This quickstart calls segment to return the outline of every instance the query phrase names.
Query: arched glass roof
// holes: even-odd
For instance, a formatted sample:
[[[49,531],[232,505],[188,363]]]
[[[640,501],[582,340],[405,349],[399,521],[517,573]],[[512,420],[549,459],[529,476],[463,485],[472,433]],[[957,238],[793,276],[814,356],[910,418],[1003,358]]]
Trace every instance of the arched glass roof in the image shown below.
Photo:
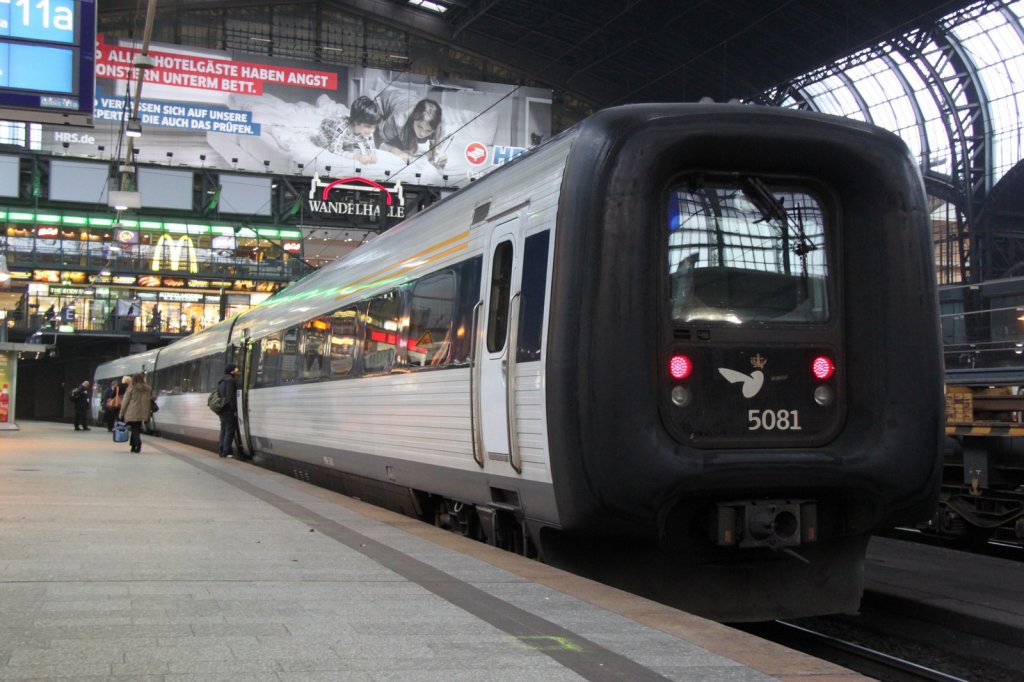
[[[1024,0],[1003,3],[983,2],[945,17],[927,31],[917,30],[805,75],[766,94],[762,100],[871,122],[897,133],[917,156],[926,175],[964,187],[966,195],[989,189],[1024,157],[1021,121],[1024,110]]]

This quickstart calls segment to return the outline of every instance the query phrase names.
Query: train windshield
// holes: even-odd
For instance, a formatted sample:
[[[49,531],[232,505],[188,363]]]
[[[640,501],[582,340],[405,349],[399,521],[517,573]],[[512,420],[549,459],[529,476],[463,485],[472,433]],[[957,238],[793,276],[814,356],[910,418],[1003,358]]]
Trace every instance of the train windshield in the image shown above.
[[[695,181],[669,192],[668,215],[668,272],[670,277],[672,320],[677,323],[704,322],[737,325],[754,322],[808,323],[828,320],[828,264],[825,240],[825,212],[820,201],[808,190],[772,187],[758,177],[737,177],[734,182],[712,184]]]

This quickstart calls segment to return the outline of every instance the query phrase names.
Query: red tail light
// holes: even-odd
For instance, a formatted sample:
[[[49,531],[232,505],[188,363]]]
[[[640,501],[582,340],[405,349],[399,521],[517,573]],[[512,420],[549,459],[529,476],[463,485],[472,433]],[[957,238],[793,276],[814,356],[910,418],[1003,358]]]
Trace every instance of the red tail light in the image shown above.
[[[811,370],[814,377],[820,380],[825,380],[832,376],[835,370],[835,366],[831,359],[824,356],[817,356],[812,363]]]
[[[670,358],[669,368],[671,376],[676,379],[683,379],[687,377],[691,374],[693,367],[691,360],[687,356],[681,355],[677,355]]]

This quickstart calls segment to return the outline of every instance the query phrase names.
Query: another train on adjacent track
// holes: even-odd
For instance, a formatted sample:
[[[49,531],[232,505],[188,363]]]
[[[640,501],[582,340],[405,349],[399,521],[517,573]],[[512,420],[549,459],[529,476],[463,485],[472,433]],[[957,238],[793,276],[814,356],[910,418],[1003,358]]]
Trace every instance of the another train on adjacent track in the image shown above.
[[[238,399],[243,446],[258,463],[715,618],[738,621],[857,610],[866,543],[872,531],[928,517],[934,508],[941,472],[942,390],[937,307],[928,209],[917,165],[898,137],[859,122],[794,111],[738,105],[662,104],[606,109],[408,220],[245,313],[163,348],[98,366],[98,382],[145,370],[160,395],[152,427],[168,437],[216,448],[219,421],[205,403],[228,361],[243,367]]]

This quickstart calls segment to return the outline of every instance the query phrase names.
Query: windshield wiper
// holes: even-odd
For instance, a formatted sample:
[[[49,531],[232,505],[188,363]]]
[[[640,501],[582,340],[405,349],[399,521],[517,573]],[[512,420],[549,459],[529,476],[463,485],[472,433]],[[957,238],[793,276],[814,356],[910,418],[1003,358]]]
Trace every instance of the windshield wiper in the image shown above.
[[[773,221],[781,224],[784,237],[789,235],[790,220],[783,201],[776,197],[764,184],[761,179],[753,176],[747,176],[742,179],[744,192],[762,215],[762,220],[754,222]],[[796,224],[796,235],[799,242],[792,248],[795,254],[802,257],[818,248],[806,235],[799,212]]]

